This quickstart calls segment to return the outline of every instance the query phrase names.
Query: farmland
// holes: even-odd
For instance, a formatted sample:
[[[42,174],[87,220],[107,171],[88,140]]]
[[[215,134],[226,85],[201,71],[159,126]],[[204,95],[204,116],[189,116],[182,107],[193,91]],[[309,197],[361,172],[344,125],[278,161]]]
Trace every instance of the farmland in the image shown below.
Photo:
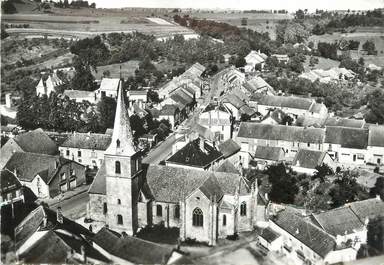
[[[119,64],[113,64],[102,66],[98,66],[97,68],[97,72],[95,72],[91,73],[95,76],[95,78],[100,80],[103,76],[103,72],[105,71],[109,71],[111,79],[112,78],[119,78],[120,76],[120,65],[121,67],[121,77],[125,79],[126,79],[131,76],[133,76],[135,71],[138,67],[139,63],[139,61],[129,61]]]

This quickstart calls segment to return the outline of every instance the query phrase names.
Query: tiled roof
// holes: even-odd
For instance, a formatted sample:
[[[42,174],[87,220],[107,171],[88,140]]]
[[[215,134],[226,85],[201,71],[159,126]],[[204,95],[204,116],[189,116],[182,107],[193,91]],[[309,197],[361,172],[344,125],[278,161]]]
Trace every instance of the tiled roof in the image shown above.
[[[222,101],[224,103],[229,103],[231,104],[238,109],[239,109],[246,104],[240,99],[240,98],[233,94],[227,94]]]
[[[15,152],[11,157],[6,164],[4,168],[5,168],[13,172],[16,171],[17,178],[23,181],[32,181],[35,176],[40,173],[43,180],[48,184],[56,171],[63,165],[67,163],[76,163],[76,162],[57,156],[53,156],[41,154],[26,153],[20,152]],[[56,163],[58,163],[57,169],[56,167]]]
[[[176,92],[171,95],[170,96],[171,99],[180,104],[183,106],[185,106],[192,103],[193,102],[193,98],[187,94],[183,91],[181,90],[177,90]]]
[[[240,110],[241,114],[245,114],[249,116],[253,116],[256,112],[257,111],[247,105],[242,105],[244,106],[240,107]]]
[[[164,105],[160,111],[159,116],[171,116],[175,115],[175,113],[178,109],[178,107],[174,105],[173,105],[168,104]]]
[[[146,179],[149,187],[156,201],[171,202],[179,202],[198,188],[202,186],[209,177],[215,177],[219,184],[220,188],[224,194],[234,194],[239,185],[239,175],[237,174],[226,173],[210,171],[205,171],[175,167],[155,165],[150,165],[147,170]],[[247,192],[246,187],[242,187],[241,192],[242,194]],[[207,182],[206,188],[210,187]],[[216,193],[214,191],[210,193]]]
[[[41,206],[35,209],[29,213],[15,229],[15,237],[16,247],[18,248],[23,244],[38,230],[46,215],[43,207]]]
[[[52,155],[56,154],[58,150],[56,145],[54,141],[41,129],[35,129],[37,130],[30,131],[19,135],[14,138],[14,139],[19,146],[20,146],[23,151],[33,153],[47,154]]]
[[[214,170],[217,172],[222,172],[227,173],[240,174],[240,173],[239,169],[234,166],[229,160],[225,160],[217,169]]]
[[[223,155],[224,158],[226,158],[236,153],[241,149],[239,145],[232,139],[231,138],[227,140],[220,144],[219,144],[218,148]]]
[[[202,167],[204,168],[221,157],[223,155],[213,147],[208,144],[204,141],[204,151],[200,147],[200,141],[203,141],[200,137],[184,146],[183,148],[179,150],[169,158],[165,162],[170,162],[182,165],[185,165],[197,167]]]
[[[21,188],[22,185],[14,174],[14,173],[6,169],[2,169],[1,172],[1,193],[6,192],[9,190],[13,190],[16,189]]]
[[[273,89],[262,77],[256,76],[244,83],[244,87],[251,92],[256,92],[256,91],[261,89],[266,88],[272,91],[273,91]]]
[[[260,63],[264,62],[267,57],[264,53],[260,53],[256,51],[251,51],[246,57],[245,55],[245,60],[249,63],[251,62]]]
[[[384,126],[383,126],[374,125],[369,127],[369,132],[368,145],[371,146],[384,147]]]
[[[299,149],[294,158],[292,164],[294,166],[305,168],[314,169],[318,166],[322,165],[324,158],[327,154],[326,152],[318,151],[317,150]]]
[[[368,142],[368,130],[366,129],[351,128],[341,127],[326,127],[325,139],[325,143],[338,144],[342,146],[340,147],[359,149],[366,149]]]
[[[95,243],[111,254],[134,264],[160,264],[167,263],[173,252],[172,248],[159,245],[158,244],[135,237],[127,236],[123,238],[119,238],[116,234],[106,228],[102,228],[92,239]]]
[[[329,126],[327,127],[334,126],[346,127],[355,128],[362,128],[364,127],[365,121],[363,120],[351,119],[336,117],[329,117],[325,122],[325,126]]]
[[[100,194],[105,195],[106,193],[106,172],[105,163],[103,162],[98,171],[88,191],[88,193],[93,194]]]
[[[120,80],[121,79],[116,78],[103,78],[101,81],[100,87],[100,91],[109,91],[118,93],[117,92],[119,86]]]
[[[294,126],[278,125],[273,125],[256,123],[248,122],[242,122],[238,133],[238,137],[241,137],[254,139],[277,140],[293,141],[297,142],[318,143],[323,143],[325,134],[324,129],[316,128],[307,128]]]
[[[312,215],[316,223],[323,229],[327,232],[334,236],[338,235],[343,236],[346,234],[350,234],[356,231],[363,229],[364,225],[361,221],[352,210],[348,207],[342,207]]]
[[[67,139],[61,146],[64,147],[83,149],[99,150],[103,150],[104,151],[107,149],[111,142],[111,135],[107,134],[82,133],[76,133],[69,135]]]
[[[281,147],[261,146],[257,146],[256,151],[254,157],[260,159],[270,160],[275,161],[279,161],[283,159],[284,157],[284,151]]]
[[[147,90],[129,90],[129,95],[147,95]]]
[[[313,101],[314,100],[305,98],[290,96],[278,96],[268,95],[264,95],[260,97],[252,97],[251,100],[255,101],[259,104],[257,105],[271,106],[283,108],[289,108],[307,110],[310,108],[313,103]]]
[[[364,223],[366,218],[373,218],[379,216],[384,216],[384,202],[378,198],[374,198],[370,199],[353,202],[345,205],[350,207],[353,211],[360,219]]]
[[[260,235],[263,238],[268,242],[271,243],[275,240],[281,236],[281,235],[276,232],[269,227],[268,227],[264,229],[263,229]]]
[[[284,210],[279,213],[273,221],[277,225],[291,235],[311,249],[320,256],[324,258],[327,254],[335,249],[336,243],[333,238],[320,228],[313,224],[308,221],[305,221],[303,217],[297,215],[289,210]]]

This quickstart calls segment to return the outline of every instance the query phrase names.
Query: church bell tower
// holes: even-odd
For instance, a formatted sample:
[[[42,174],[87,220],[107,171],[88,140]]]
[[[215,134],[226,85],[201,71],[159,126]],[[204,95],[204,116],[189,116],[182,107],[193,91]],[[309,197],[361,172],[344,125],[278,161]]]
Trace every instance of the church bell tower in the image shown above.
[[[130,235],[135,234],[138,226],[138,211],[137,204],[139,189],[139,181],[141,169],[141,159],[140,154],[136,149],[133,143],[133,138],[122,86],[118,88],[118,93],[116,111],[114,123],[114,128],[111,143],[105,152],[104,157],[104,161],[106,169],[106,199],[108,210],[106,222],[110,229],[120,232],[124,232]]]

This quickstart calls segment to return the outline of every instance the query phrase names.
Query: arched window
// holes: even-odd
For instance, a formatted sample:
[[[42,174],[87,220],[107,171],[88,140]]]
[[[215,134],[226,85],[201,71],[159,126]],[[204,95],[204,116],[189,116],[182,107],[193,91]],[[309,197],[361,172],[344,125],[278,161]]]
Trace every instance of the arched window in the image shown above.
[[[162,216],[162,206],[161,205],[157,205],[156,208],[156,215],[158,216]]]
[[[103,203],[103,213],[106,214],[107,214],[107,203]]]
[[[121,172],[121,165],[119,161],[116,161],[115,164],[115,172],[116,174],[120,174]]]
[[[203,213],[201,209],[199,208],[195,208],[193,211],[193,226],[203,226]]]
[[[240,209],[240,215],[242,216],[246,216],[247,214],[247,206],[245,201],[244,200],[241,204]]]
[[[123,225],[123,219],[122,215],[118,214],[120,215],[117,215],[117,224],[122,225]]]
[[[223,216],[223,226],[226,226],[227,221],[225,213]]]
[[[176,205],[174,209],[174,217],[175,219],[179,219],[180,217],[180,206],[178,205]]]
[[[118,138],[116,141],[116,147],[119,148],[120,148],[120,140]]]
[[[117,199],[117,204],[121,205],[119,204],[121,204],[121,200],[119,199]]]

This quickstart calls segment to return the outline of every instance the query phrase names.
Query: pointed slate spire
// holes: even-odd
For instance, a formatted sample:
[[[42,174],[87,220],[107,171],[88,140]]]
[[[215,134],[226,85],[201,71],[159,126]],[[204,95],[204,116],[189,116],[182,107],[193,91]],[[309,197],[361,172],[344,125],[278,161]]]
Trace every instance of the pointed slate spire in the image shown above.
[[[133,142],[133,138],[130,124],[129,117],[125,100],[123,93],[123,88],[120,86],[118,89],[118,93],[114,125],[111,144],[106,151],[106,154],[118,155],[131,156],[135,154],[136,152]]]

